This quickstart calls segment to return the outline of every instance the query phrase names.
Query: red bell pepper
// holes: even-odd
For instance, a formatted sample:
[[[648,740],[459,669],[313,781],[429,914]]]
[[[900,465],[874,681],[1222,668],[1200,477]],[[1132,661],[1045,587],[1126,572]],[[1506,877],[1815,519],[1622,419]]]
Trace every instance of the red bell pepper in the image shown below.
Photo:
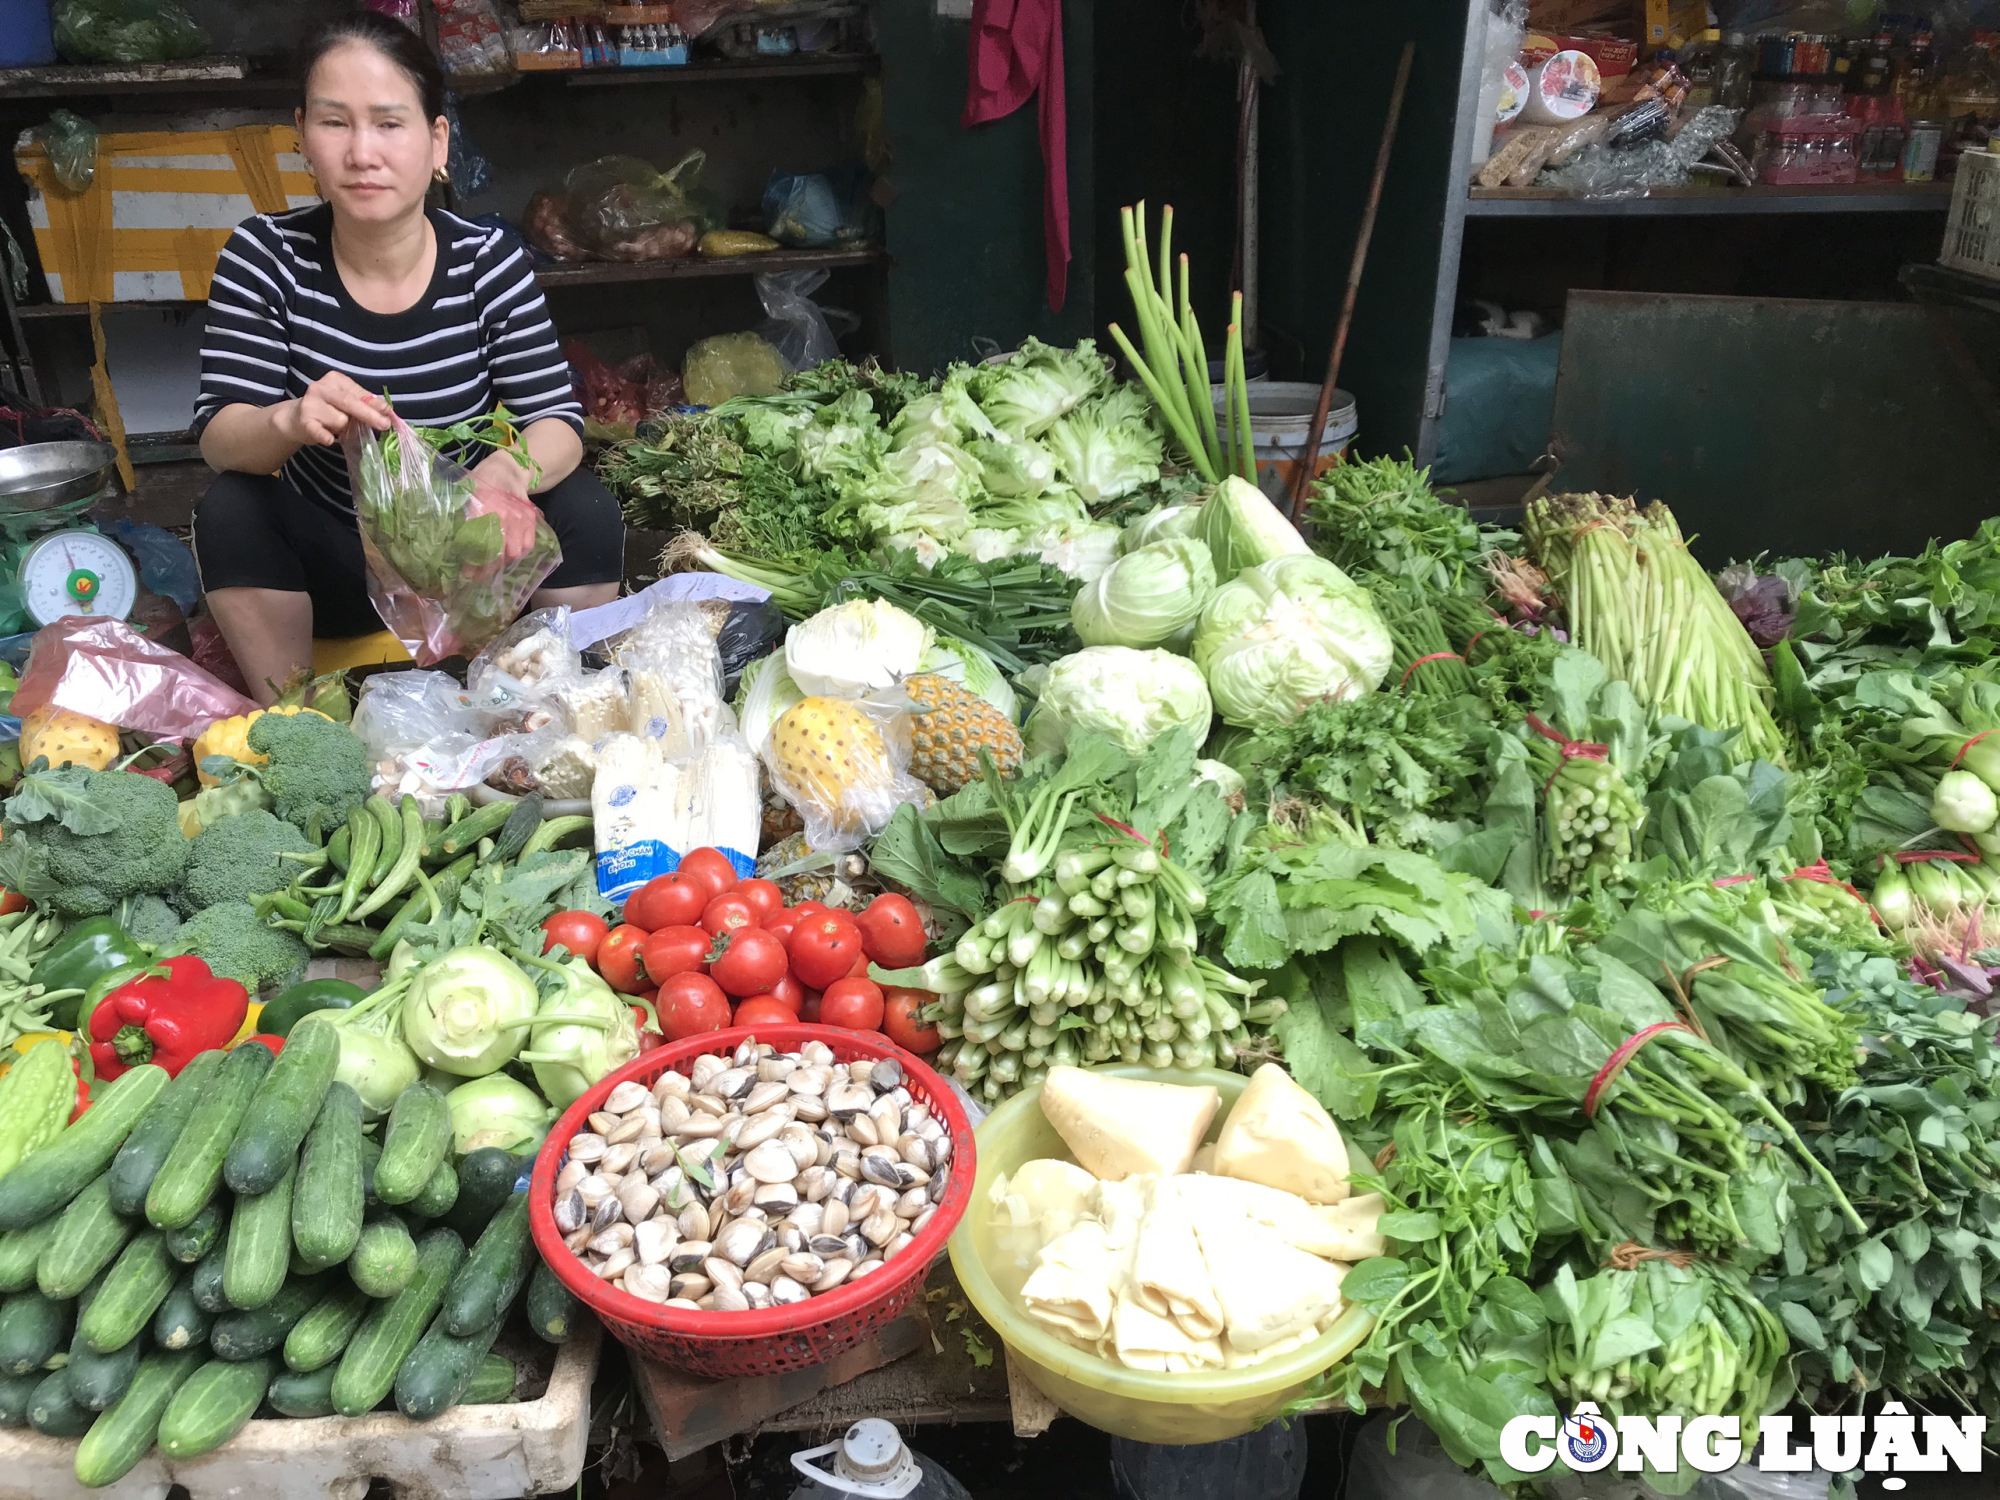
[[[174,1076],[200,1052],[226,1047],[242,1028],[250,1000],[242,983],[214,975],[200,958],[182,956],[162,960],[108,993],[89,1016],[90,1054],[99,1079],[114,1079],[130,1068],[151,1062]]]

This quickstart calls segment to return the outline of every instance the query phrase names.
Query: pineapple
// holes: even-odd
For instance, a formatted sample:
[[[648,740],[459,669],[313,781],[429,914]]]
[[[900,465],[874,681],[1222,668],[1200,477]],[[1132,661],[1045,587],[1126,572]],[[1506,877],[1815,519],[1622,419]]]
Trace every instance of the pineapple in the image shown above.
[[[58,707],[51,703],[34,710],[22,722],[18,744],[23,764],[32,764],[37,758],[46,758],[51,766],[76,765],[101,770],[109,767],[120,755],[119,731],[114,725]]]
[[[834,828],[851,832],[865,828],[862,805],[894,778],[885,742],[875,722],[853,701],[810,695],[785,712],[773,726],[768,751],[777,784],[789,799],[821,814]]]
[[[1002,778],[1017,774],[1023,754],[1023,741],[1013,722],[986,700],[941,675],[925,673],[907,678],[903,685],[916,706],[912,735],[911,773],[940,795],[950,795],[980,777],[979,749],[987,747]]]

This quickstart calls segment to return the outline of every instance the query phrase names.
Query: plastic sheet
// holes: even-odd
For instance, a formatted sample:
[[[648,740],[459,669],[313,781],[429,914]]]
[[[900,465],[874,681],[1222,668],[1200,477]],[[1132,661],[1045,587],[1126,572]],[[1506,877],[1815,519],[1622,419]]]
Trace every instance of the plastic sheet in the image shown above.
[[[98,135],[96,127],[67,109],[55,109],[40,134],[58,181],[71,192],[82,193],[89,188],[94,177]]]
[[[764,749],[764,760],[772,785],[799,814],[806,843],[816,852],[843,852],[857,848],[887,826],[897,807],[905,803],[923,806],[931,793],[907,771],[911,750],[910,715],[892,706],[865,700],[808,699],[780,716]],[[837,715],[830,725],[807,727],[814,713]]]
[[[1537,186],[1556,188],[1580,197],[1601,199],[1643,197],[1655,189],[1686,185],[1692,166],[1733,133],[1741,116],[1738,111],[1712,106],[1696,112],[1670,140],[1656,139],[1625,148],[1615,144],[1616,126],[1605,142],[1587,146],[1565,165],[1543,171],[1536,181]]]
[[[629,674],[628,725],[630,732],[661,744],[672,758],[699,753],[716,739],[737,733],[736,717],[723,696],[724,676],[715,636],[701,607],[691,602],[668,602],[650,610],[636,625],[605,643],[606,655]]]
[[[799,271],[763,273],[754,278],[757,293],[773,323],[765,328],[765,336],[792,370],[803,370],[839,357],[839,346],[826,314],[810,295],[826,282],[830,274],[824,269]]]
[[[517,76],[512,52],[498,14],[490,0],[432,0],[437,14],[437,51],[446,74],[455,81],[503,81]]]
[[[164,528],[119,517],[101,528],[136,557],[141,583],[153,592],[173,599],[184,612],[191,613],[202,595],[199,576],[192,552],[180,538]]]
[[[490,161],[475,145],[463,127],[456,96],[447,94],[445,114],[449,129],[447,171],[453,190],[463,198],[484,194],[493,186],[494,169]]]
[[[175,0],[57,0],[51,11],[55,43],[64,60],[79,63],[148,63],[181,60],[208,50],[209,38]]]
[[[254,711],[258,705],[186,657],[142,635],[122,621],[69,616],[36,632],[28,664],[9,710],[20,717],[48,704],[163,739],[189,740],[216,720]]]
[[[428,816],[439,816],[449,793],[480,784],[510,757],[530,756],[535,733],[494,733],[494,719],[451,674],[427,670],[375,674],[366,680],[351,723],[370,751],[376,788],[392,797],[415,796]]]

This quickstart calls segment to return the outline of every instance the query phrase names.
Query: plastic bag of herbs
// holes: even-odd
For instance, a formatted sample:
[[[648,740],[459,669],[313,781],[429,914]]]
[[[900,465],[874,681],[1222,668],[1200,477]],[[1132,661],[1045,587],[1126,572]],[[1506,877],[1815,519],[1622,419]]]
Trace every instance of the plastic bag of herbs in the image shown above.
[[[479,490],[455,456],[487,446],[508,452],[533,470],[518,432],[503,409],[488,417],[442,429],[416,429],[392,413],[390,429],[378,433],[351,426],[343,438],[366,563],[371,603],[419,666],[430,666],[453,656],[472,656],[516,619],[533,592],[561,561],[560,543],[544,517],[528,502]],[[532,512],[532,532],[527,528],[522,508]]]

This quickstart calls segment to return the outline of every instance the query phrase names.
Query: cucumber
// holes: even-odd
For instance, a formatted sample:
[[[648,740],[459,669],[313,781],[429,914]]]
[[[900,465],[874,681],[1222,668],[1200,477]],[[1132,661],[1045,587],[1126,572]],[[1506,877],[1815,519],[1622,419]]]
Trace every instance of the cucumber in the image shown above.
[[[418,1271],[399,1294],[376,1304],[342,1355],[332,1390],[335,1409],[343,1415],[357,1416],[374,1408],[392,1390],[398,1369],[418,1343],[443,1298],[444,1292],[464,1253],[463,1241],[450,1229],[438,1228],[427,1233],[418,1249]]]
[[[186,1225],[165,1232],[168,1251],[174,1259],[184,1264],[197,1264],[222,1242],[228,1216],[223,1203],[213,1199]]]
[[[460,1400],[460,1404],[467,1405],[495,1404],[512,1400],[518,1379],[518,1373],[512,1361],[502,1355],[488,1353],[480,1363]]]
[[[107,1169],[126,1138],[170,1080],[162,1067],[145,1063],[120,1075],[82,1117],[64,1129],[50,1144],[24,1159],[0,1180],[0,1230],[19,1230],[57,1213]]]
[[[150,1186],[197,1105],[210,1088],[226,1054],[217,1049],[197,1054],[160,1093],[119,1149],[107,1173],[111,1179],[112,1207],[123,1216],[140,1217]]]
[[[165,1250],[163,1233],[149,1229],[128,1243],[80,1320],[79,1331],[92,1349],[99,1353],[110,1353],[125,1346],[147,1326],[172,1287],[179,1268]]]
[[[459,1190],[459,1182],[457,1173],[448,1159],[440,1162],[409,1207],[412,1214],[420,1218],[435,1219],[445,1215],[455,1204]]]
[[[146,1217],[156,1228],[173,1229],[188,1225],[211,1200],[221,1180],[225,1156],[256,1087],[274,1061],[268,1049],[261,1046],[242,1046],[229,1051],[208,1092],[201,1098],[152,1183],[146,1199]]]
[[[372,1220],[389,1211],[388,1206],[382,1203],[376,1195],[374,1183],[375,1170],[381,1154],[380,1142],[371,1137],[363,1136],[361,1150],[361,1180],[364,1210],[364,1219]]]
[[[42,1372],[32,1372],[25,1375],[0,1375],[0,1428],[19,1428],[28,1425],[28,1405],[42,1378]]]
[[[48,1436],[67,1438],[82,1437],[94,1422],[97,1413],[79,1404],[71,1390],[66,1370],[58,1369],[44,1376],[31,1395],[28,1408],[29,1425],[36,1431]]]
[[[531,1327],[540,1338],[552,1344],[562,1344],[574,1333],[578,1318],[584,1313],[579,1299],[564,1286],[553,1271],[537,1257],[527,1296],[527,1315]]]
[[[10,1295],[0,1307],[0,1373],[21,1375],[40,1368],[62,1347],[70,1334],[73,1307],[72,1303],[52,1301],[33,1288]]]
[[[452,1137],[449,1111],[442,1092],[420,1082],[403,1090],[392,1106],[374,1179],[375,1193],[381,1202],[397,1206],[414,1200],[448,1152]]]
[[[142,1358],[137,1375],[120,1400],[98,1416],[79,1444],[73,1464],[78,1481],[87,1487],[100,1488],[113,1483],[131,1471],[154,1445],[162,1415],[178,1389],[205,1360],[198,1349],[172,1351],[155,1350]]]
[[[30,1227],[0,1234],[0,1293],[12,1293],[36,1285],[38,1261],[42,1250],[54,1235],[61,1221],[58,1213]]]
[[[348,1263],[348,1273],[354,1284],[371,1297],[386,1298],[398,1295],[417,1273],[418,1252],[409,1231],[399,1218],[391,1216],[366,1224]]]
[[[191,1269],[183,1274],[156,1312],[152,1326],[152,1341],[161,1348],[176,1349],[204,1345],[208,1341],[216,1316],[195,1300],[193,1285],[195,1272]]]
[[[441,1314],[446,1334],[463,1340],[503,1318],[518,1296],[536,1260],[530,1244],[528,1193],[517,1192],[491,1221],[450,1283]]]
[[[286,1171],[272,1190],[252,1196],[238,1196],[233,1207],[225,1253],[224,1292],[232,1306],[240,1310],[254,1310],[270,1302],[284,1284],[289,1267],[291,1250],[291,1219],[296,1169]]]
[[[454,859],[474,848],[481,840],[498,834],[519,805],[496,801],[474,810],[444,830],[437,840],[426,848],[426,854],[438,858]]]
[[[458,1164],[458,1200],[444,1217],[445,1223],[468,1241],[475,1240],[495,1213],[503,1206],[514,1191],[522,1164],[512,1153],[496,1147],[482,1147],[466,1154]]]
[[[280,1055],[265,1074],[244,1113],[225,1158],[223,1179],[233,1192],[252,1195],[268,1193],[293,1169],[300,1149],[331,1085],[340,1051],[339,1032],[325,1022],[308,1018],[295,1026]]]
[[[217,1358],[203,1365],[175,1392],[161,1418],[156,1441],[163,1455],[172,1460],[186,1460],[211,1452],[231,1439],[250,1419],[263,1400],[274,1373],[274,1360],[265,1357],[238,1362]]]
[[[460,1402],[499,1331],[501,1320],[497,1319],[467,1337],[454,1336],[446,1330],[443,1312],[439,1314],[415,1349],[402,1363],[395,1376],[394,1391],[398,1410],[414,1421],[428,1421]]]
[[[92,1182],[60,1214],[56,1233],[44,1248],[37,1267],[37,1284],[45,1295],[57,1300],[75,1298],[120,1252],[139,1226],[112,1211],[110,1177],[108,1171]]]
[[[362,1108],[358,1095],[344,1081],[330,1085],[303,1148],[292,1203],[292,1238],[298,1254],[305,1263],[326,1266],[345,1260],[352,1252],[361,1231],[364,1210]]]
[[[234,1361],[252,1360],[280,1349],[294,1326],[322,1299],[323,1288],[316,1282],[293,1282],[288,1284],[267,1304],[253,1311],[235,1311],[218,1316],[210,1333],[209,1347],[217,1357]]]
[[[271,1407],[282,1416],[299,1419],[319,1418],[335,1414],[331,1391],[338,1366],[330,1363],[311,1372],[285,1370],[276,1375],[268,1390],[267,1399]]]
[[[218,1315],[232,1310],[229,1305],[224,1290],[224,1276],[226,1247],[218,1245],[194,1267],[190,1279],[190,1291],[197,1307],[213,1315]]]
[[[351,1285],[342,1285],[329,1292],[290,1330],[282,1349],[286,1366],[297,1371],[310,1371],[333,1362],[345,1348],[376,1301]]]
[[[107,1355],[92,1351],[79,1333],[71,1338],[65,1369],[73,1397],[81,1405],[94,1412],[105,1409],[115,1402],[130,1384],[146,1346],[146,1339],[136,1337],[121,1349]],[[79,1309],[86,1309],[105,1280],[101,1277],[79,1297]]]

